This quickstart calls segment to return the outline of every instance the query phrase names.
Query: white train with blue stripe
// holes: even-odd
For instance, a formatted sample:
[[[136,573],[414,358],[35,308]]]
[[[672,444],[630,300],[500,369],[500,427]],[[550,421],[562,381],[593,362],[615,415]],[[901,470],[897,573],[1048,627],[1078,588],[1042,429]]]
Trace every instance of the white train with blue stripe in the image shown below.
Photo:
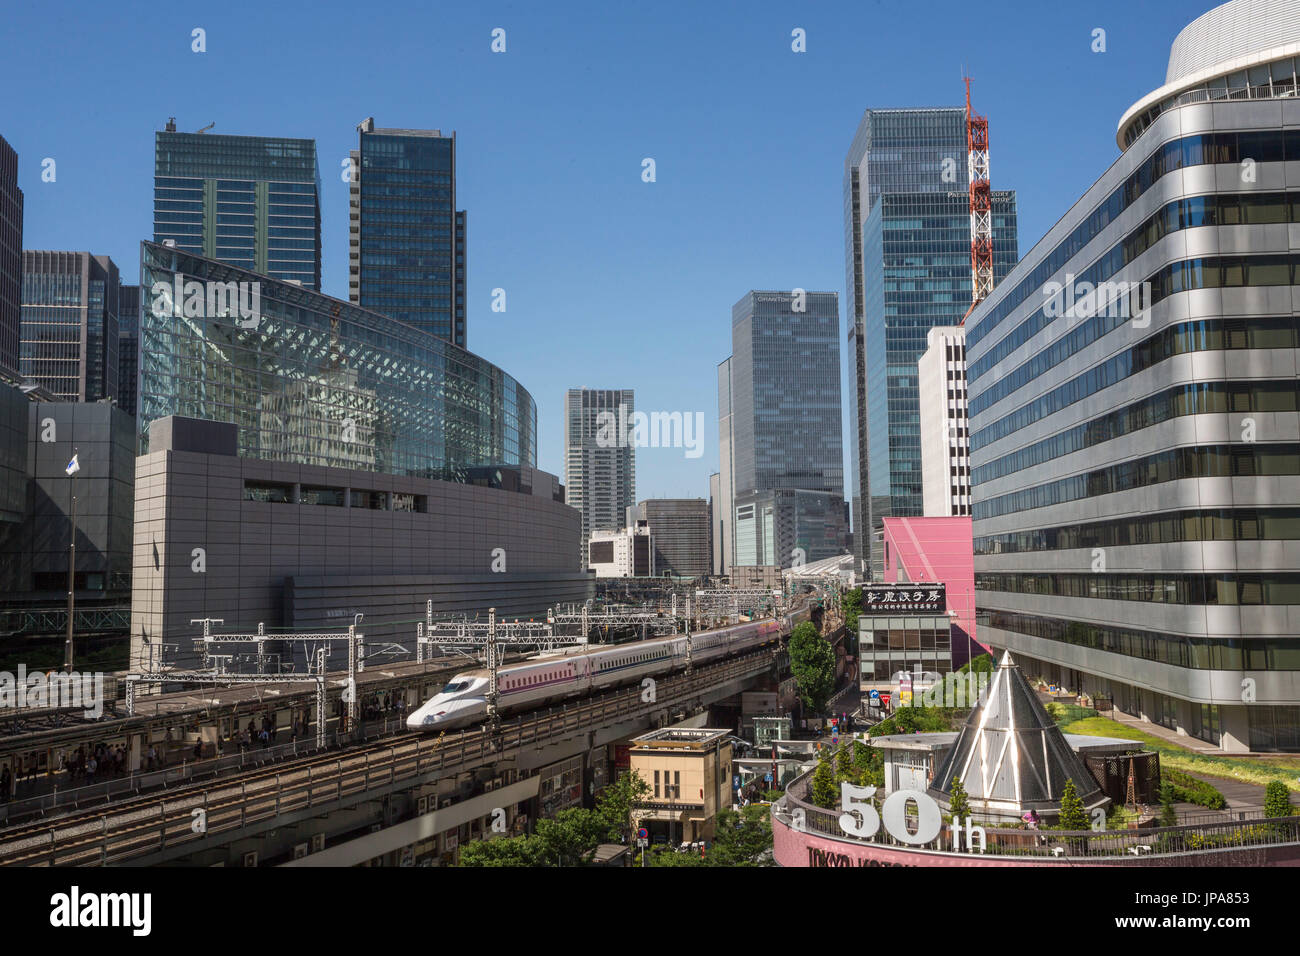
[[[578,647],[498,668],[498,710],[503,714],[526,710],[664,674],[686,667],[686,639],[684,634],[610,646]],[[456,674],[440,692],[410,714],[406,724],[411,731],[437,732],[472,725],[485,719],[489,674],[485,668]],[[749,650],[777,640],[780,635],[811,616],[806,606],[774,619],[753,621],[691,635],[691,663],[697,664]]]

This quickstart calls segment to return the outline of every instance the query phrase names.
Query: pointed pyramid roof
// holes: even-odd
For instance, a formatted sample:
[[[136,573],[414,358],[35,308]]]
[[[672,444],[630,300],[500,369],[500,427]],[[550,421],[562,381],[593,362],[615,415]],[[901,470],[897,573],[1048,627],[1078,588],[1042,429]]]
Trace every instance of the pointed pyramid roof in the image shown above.
[[[973,710],[954,745],[936,773],[931,790],[944,799],[950,795],[953,778],[961,779],[973,809],[1009,812],[1058,808],[1066,780],[1073,779],[1078,796],[1088,805],[1101,796],[1100,787],[1047,712],[1008,652],[1003,656],[981,704]]]

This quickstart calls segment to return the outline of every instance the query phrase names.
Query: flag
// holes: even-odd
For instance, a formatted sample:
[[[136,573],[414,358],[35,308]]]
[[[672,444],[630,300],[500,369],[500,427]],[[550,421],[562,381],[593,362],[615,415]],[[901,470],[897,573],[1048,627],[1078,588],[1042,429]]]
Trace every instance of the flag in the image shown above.
[[[81,469],[78,460],[78,455],[75,454],[65,469],[66,473],[70,476],[74,475]]]

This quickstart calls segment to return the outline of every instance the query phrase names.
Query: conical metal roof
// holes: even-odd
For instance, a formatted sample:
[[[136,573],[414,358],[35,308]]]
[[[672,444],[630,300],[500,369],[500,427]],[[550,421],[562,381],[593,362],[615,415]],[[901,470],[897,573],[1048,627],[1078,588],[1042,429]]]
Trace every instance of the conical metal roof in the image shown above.
[[[1077,795],[1088,805],[1102,796],[1099,785],[1048,714],[1009,653],[1005,652],[982,703],[974,710],[935,776],[931,790],[946,801],[954,778],[960,778],[973,808],[1005,813],[1057,809],[1067,780],[1073,779]]]

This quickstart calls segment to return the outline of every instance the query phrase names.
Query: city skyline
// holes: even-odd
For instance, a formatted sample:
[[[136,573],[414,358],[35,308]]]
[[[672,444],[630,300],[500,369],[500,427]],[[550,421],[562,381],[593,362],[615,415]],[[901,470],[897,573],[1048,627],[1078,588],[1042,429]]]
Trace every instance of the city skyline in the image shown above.
[[[150,237],[153,136],[173,114],[183,132],[217,123],[213,133],[316,139],[322,180],[323,292],[347,299],[347,184],[339,177],[361,120],[373,114],[394,126],[454,129],[458,135],[458,206],[474,213],[467,323],[478,329],[474,351],[517,375],[539,402],[539,468],[562,473],[564,390],[578,381],[597,388],[629,382],[646,410],[700,410],[713,425],[716,355],[726,354],[728,308],[746,288],[844,288],[839,173],[854,126],[865,107],[958,106],[963,65],[974,77],[974,105],[991,120],[993,187],[1018,190],[1022,255],[1117,154],[1112,134],[1122,110],[1158,83],[1168,38],[1205,9],[1203,3],[1153,5],[1135,25],[1131,5],[1103,4],[1086,21],[1053,9],[1012,25],[1021,44],[1051,51],[1060,68],[1025,82],[1029,63],[979,58],[967,35],[970,14],[953,4],[938,16],[942,30],[893,10],[803,12],[762,5],[740,22],[722,12],[680,12],[590,12],[559,31],[541,14],[505,12],[490,21],[475,14],[385,10],[367,18],[347,39],[332,35],[329,6],[319,9],[319,24],[263,10],[267,29],[239,34],[239,4],[205,24],[163,11],[151,32],[157,53],[148,69],[111,56],[112,37],[125,37],[127,26],[105,12],[79,15],[66,38],[71,83],[46,83],[39,60],[46,19],[20,11],[13,21],[15,99],[42,107],[16,110],[4,133],[19,154],[19,184],[26,196],[24,244],[27,248],[94,250],[113,257],[132,283],[139,241]],[[699,497],[719,464],[716,438],[697,459],[677,449],[640,449],[637,464],[643,497]],[[292,111],[252,92],[266,77],[239,75],[245,64],[268,54],[321,84]],[[41,115],[69,115],[80,68],[103,77],[116,108],[78,124],[51,126]],[[1045,141],[1035,115],[1082,79],[1097,91],[1075,113],[1060,149]],[[376,68],[339,86],[322,63],[381,37],[397,38],[398,48]],[[867,23],[900,39],[864,69],[850,37]],[[650,376],[641,375],[610,323],[659,330],[640,344]],[[905,51],[924,41],[937,68],[904,83]],[[434,36],[443,61],[420,56],[416,84],[401,54]],[[774,123],[789,128],[753,151],[740,131]],[[673,95],[704,83],[723,111]],[[1108,30],[1109,52],[1092,53],[1092,29]],[[793,53],[790,36],[795,27],[807,30],[807,53]],[[506,53],[491,53],[491,30],[507,29]],[[206,53],[191,51],[191,30],[206,30]],[[656,182],[642,182],[644,158],[656,160]],[[758,59],[770,68],[718,78]],[[168,71],[170,92],[159,95],[155,69]],[[785,201],[759,203],[776,181]],[[700,362],[679,360],[686,343],[705,357]],[[56,163],[56,181],[42,182],[47,157]],[[504,289],[506,312],[493,311],[495,289]],[[758,231],[776,242],[734,242]],[[657,68],[670,61],[684,64],[678,76]]]

